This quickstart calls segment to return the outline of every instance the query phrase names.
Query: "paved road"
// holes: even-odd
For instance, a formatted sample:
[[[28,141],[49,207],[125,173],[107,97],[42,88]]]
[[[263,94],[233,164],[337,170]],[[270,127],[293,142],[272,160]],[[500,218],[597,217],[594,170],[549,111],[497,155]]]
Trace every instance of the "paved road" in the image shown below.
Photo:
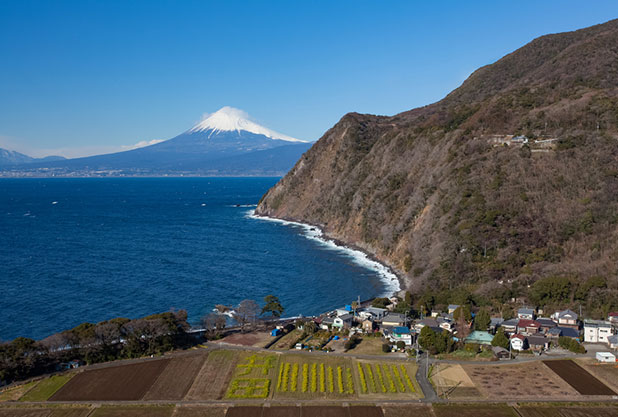
[[[424,397],[423,402],[435,402],[439,399],[429,380],[427,374],[429,366],[429,360],[426,356],[422,356],[418,362],[418,367],[416,375],[416,378],[423,392]]]

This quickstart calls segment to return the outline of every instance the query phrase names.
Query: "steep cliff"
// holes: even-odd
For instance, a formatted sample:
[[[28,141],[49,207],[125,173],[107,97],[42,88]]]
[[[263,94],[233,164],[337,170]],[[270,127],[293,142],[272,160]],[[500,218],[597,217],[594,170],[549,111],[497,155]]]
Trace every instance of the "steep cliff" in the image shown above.
[[[464,286],[479,295],[501,293],[516,296],[533,281],[550,276],[567,276],[582,280],[595,276],[604,276],[605,287],[599,293],[604,300],[618,297],[618,20],[577,31],[541,37],[490,65],[478,69],[459,87],[439,102],[390,117],[349,113],[330,129],[262,199],[256,213],[320,225],[334,238],[362,247],[404,275],[412,291],[446,291]]]

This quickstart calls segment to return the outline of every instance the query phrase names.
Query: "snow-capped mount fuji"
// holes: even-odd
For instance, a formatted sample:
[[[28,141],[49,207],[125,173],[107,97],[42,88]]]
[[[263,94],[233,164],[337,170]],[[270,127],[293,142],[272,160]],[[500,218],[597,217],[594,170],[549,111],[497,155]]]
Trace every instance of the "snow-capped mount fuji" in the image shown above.
[[[241,110],[229,106],[225,106],[216,112],[209,115],[189,130],[190,133],[205,132],[209,132],[209,137],[226,132],[231,132],[235,131],[239,133],[243,131],[258,135],[262,135],[277,140],[282,140],[292,142],[306,142],[274,131],[260,125],[248,119],[248,115]]]
[[[64,175],[82,176],[100,175],[133,176],[185,175],[206,176],[280,176],[286,173],[312,144],[271,130],[250,120],[247,114],[240,110],[230,107],[224,107],[216,112],[208,115],[190,129],[171,139],[145,147],[122,152],[55,162],[30,164],[11,168],[15,172],[20,172],[26,175]]]

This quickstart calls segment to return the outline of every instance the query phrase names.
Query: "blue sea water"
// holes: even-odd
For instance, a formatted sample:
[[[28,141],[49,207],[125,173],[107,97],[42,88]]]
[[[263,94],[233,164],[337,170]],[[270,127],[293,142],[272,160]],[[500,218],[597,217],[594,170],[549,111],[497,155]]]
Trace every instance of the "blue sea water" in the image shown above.
[[[134,318],[172,309],[186,309],[192,322],[211,311],[215,304],[234,305],[247,298],[261,302],[266,294],[277,294],[286,309],[284,316],[311,315],[351,302],[359,296],[363,299],[388,293],[393,287],[378,271],[359,264],[357,257],[305,236],[306,228],[250,218],[251,208],[278,178],[94,178],[86,179],[0,179],[0,339],[7,340],[22,336],[39,339],[84,322],[97,322],[120,316]]]

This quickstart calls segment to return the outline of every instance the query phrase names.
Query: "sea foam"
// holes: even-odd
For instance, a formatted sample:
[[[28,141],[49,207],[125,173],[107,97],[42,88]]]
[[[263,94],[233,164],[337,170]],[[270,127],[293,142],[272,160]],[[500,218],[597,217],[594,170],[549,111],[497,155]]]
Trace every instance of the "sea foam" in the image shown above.
[[[246,215],[247,218],[256,220],[272,222],[301,229],[303,236],[331,250],[337,251],[348,256],[353,262],[362,267],[376,272],[386,287],[384,293],[379,295],[389,297],[401,290],[400,283],[398,277],[393,273],[389,267],[372,259],[365,253],[359,250],[337,244],[335,241],[326,237],[322,230],[318,227],[303,223],[256,215],[254,210],[249,210]]]

